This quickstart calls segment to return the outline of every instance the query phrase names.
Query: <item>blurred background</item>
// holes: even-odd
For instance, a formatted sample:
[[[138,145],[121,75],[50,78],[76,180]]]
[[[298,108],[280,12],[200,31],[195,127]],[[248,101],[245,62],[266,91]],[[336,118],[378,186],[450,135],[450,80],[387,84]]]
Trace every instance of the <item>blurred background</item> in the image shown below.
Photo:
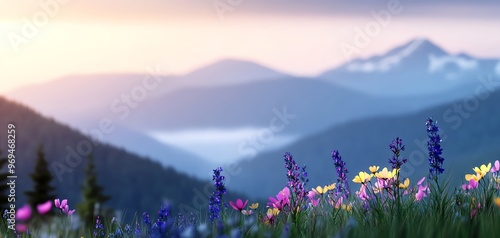
[[[282,155],[290,151],[299,165],[306,165],[311,187],[336,182],[336,174],[331,155],[332,150],[339,150],[350,171],[349,178],[372,165],[389,166],[386,161],[392,156],[389,146],[392,139],[400,136],[407,147],[403,154],[409,160],[401,173],[414,181],[428,173],[426,119],[433,116],[441,130],[446,177],[459,185],[474,166],[500,159],[500,50],[498,44],[500,40],[500,3],[493,1],[422,1],[242,0],[197,1],[193,0],[105,1],[22,0],[18,1],[0,1],[0,126],[0,147],[6,155],[7,123],[15,123],[17,130],[17,165],[19,205],[27,200],[21,192],[34,187],[29,175],[33,173],[38,147],[43,147],[57,197],[69,198],[72,206],[82,200],[81,188],[85,178],[84,170],[88,155],[93,155],[99,183],[110,198],[104,206],[130,213],[155,210],[166,200],[182,211],[197,212],[206,208],[211,191],[211,170],[223,166],[227,186],[234,195],[258,200],[273,196],[286,185],[286,172]]]

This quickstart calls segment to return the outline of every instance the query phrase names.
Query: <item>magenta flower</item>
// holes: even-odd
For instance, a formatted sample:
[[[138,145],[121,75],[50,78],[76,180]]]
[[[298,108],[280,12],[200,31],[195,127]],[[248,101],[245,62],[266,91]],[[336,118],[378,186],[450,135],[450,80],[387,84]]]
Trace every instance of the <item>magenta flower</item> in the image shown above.
[[[495,173],[499,171],[500,171],[500,164],[499,160],[496,160],[493,167],[492,167],[490,171],[493,173]]]
[[[320,199],[321,198],[315,199],[316,193],[313,191],[309,191],[307,195],[307,196],[310,200],[312,206],[314,207],[318,206]]]
[[[284,189],[277,194],[276,198],[272,197],[269,198],[268,206],[271,207],[281,210],[286,206],[290,204],[290,199],[289,201],[290,195],[290,191],[288,187],[285,187]]]
[[[32,213],[31,207],[27,204],[17,210],[16,214],[16,218],[20,220],[27,220],[31,217]]]
[[[470,181],[469,179],[469,184],[464,184],[461,186],[463,190],[465,190],[467,192],[470,190],[475,189],[477,188],[479,183],[476,180],[472,179]]]
[[[27,230],[27,226],[28,225],[19,223],[17,224],[16,225],[16,230],[21,233],[23,233]]]
[[[362,200],[364,201],[368,199],[369,199],[369,198],[366,192],[366,186],[364,183],[361,187],[359,192],[357,192],[357,196]]]
[[[429,193],[429,188],[426,184],[425,186],[423,185],[422,184],[425,179],[425,177],[422,178],[422,179],[418,181],[417,186],[418,184],[418,190],[416,194],[415,195],[417,201],[420,201],[423,197],[427,197],[427,193]]]
[[[51,210],[52,206],[52,202],[50,200],[44,203],[40,204],[37,205],[37,212],[42,215],[47,213]]]
[[[237,199],[235,204],[233,201],[231,201],[229,202],[231,206],[234,210],[240,211],[244,210],[244,209],[248,203],[248,200],[247,200],[243,203],[244,202],[240,199]]]
[[[61,203],[59,199],[55,199],[54,203],[55,207],[59,208],[63,214],[70,215],[71,215],[75,212],[74,208],[73,210],[69,210],[69,206],[67,204],[67,199],[62,200],[62,202]]]

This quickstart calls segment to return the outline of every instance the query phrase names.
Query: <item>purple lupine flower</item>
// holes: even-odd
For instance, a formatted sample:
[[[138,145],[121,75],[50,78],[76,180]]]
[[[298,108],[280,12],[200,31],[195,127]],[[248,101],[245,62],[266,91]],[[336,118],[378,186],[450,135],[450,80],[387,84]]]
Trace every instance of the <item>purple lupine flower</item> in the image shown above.
[[[104,227],[101,221],[99,216],[97,216],[95,226],[94,233],[94,237],[103,237],[105,236]]]
[[[137,237],[141,237],[142,235],[142,230],[140,225],[137,221],[136,223],[136,227],[135,228],[134,235]]]
[[[148,213],[146,212],[144,212],[143,215],[143,223],[146,224],[146,225],[148,229],[148,233],[151,230],[152,224]]]
[[[285,166],[287,169],[287,175],[288,181],[287,186],[292,189],[292,193],[295,199],[294,200],[295,204],[291,204],[293,208],[301,204],[307,196],[308,192],[305,187],[308,181],[307,177],[306,166],[300,167],[297,165],[291,154],[287,152],[284,155]]]
[[[332,156],[336,170],[338,178],[337,180],[337,184],[335,190],[335,197],[340,198],[338,197],[342,197],[346,199],[348,198],[350,194],[349,187],[347,179],[347,175],[348,171],[346,167],[345,168],[346,164],[342,159],[338,151],[337,150],[333,150],[332,152]]]
[[[222,208],[221,206],[222,204],[222,196],[226,193],[226,189],[223,182],[225,178],[225,177],[220,175],[223,170],[220,166],[219,168],[213,170],[213,175],[214,187],[215,189],[210,198],[209,207],[209,219],[212,221],[216,220],[220,218],[220,212]]]
[[[393,170],[394,169],[400,169],[402,165],[406,163],[408,161],[407,160],[404,156],[401,160],[400,157],[399,159],[401,151],[405,151],[405,147],[402,142],[402,139],[398,137],[396,137],[391,143],[389,146],[390,150],[393,152],[393,156],[388,161],[391,165]]]
[[[430,169],[429,167],[430,178],[437,181],[438,175],[444,172],[443,164],[444,160],[441,156],[442,152],[441,143],[442,141],[439,135],[439,129],[436,125],[436,122],[433,121],[431,117],[426,121],[427,133],[429,138],[428,145],[428,152],[429,156],[428,161],[429,161]]]

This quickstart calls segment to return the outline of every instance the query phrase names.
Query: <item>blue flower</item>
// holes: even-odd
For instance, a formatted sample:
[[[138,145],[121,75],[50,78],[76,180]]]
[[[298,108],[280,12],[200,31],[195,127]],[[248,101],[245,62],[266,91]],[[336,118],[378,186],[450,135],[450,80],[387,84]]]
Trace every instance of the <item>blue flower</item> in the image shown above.
[[[99,216],[97,216],[95,226],[94,233],[94,237],[104,237],[105,233],[104,231],[104,227],[103,224],[102,224]]]
[[[334,164],[336,169],[337,175],[338,176],[337,183],[335,190],[335,197],[339,198],[341,195],[344,199],[348,198],[350,194],[349,187],[347,179],[347,175],[348,171],[346,167],[345,168],[346,164],[342,159],[338,151],[334,150],[330,153],[332,153],[332,159],[334,160]]]
[[[405,150],[405,146],[402,143],[402,139],[398,137],[395,137],[397,138],[393,140],[389,146],[390,150],[393,152],[393,156],[387,161],[392,165],[392,169],[400,169],[402,165],[406,163],[407,161],[407,159],[403,157],[402,159],[398,158],[400,157],[400,152]]]
[[[437,181],[438,175],[444,172],[443,164],[444,160],[441,156],[442,152],[441,143],[442,141],[439,135],[439,129],[434,121],[430,117],[426,122],[427,132],[429,139],[428,144],[427,142],[428,148],[428,152],[429,156],[428,161],[429,161],[430,169],[429,167],[430,178]]]
[[[221,206],[222,202],[222,196],[226,193],[226,189],[224,185],[224,181],[225,177],[220,175],[220,173],[224,170],[220,167],[214,170],[213,171],[213,178],[215,191],[212,194],[210,198],[209,207],[209,219],[212,221],[216,220],[220,218],[220,212],[222,208]]]

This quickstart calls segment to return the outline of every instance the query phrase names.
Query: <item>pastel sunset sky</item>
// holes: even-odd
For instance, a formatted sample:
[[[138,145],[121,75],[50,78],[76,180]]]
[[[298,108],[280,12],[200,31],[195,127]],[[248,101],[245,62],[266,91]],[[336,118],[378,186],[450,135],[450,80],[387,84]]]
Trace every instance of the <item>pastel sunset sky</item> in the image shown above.
[[[233,58],[253,61],[275,69],[299,75],[313,76],[347,61],[340,48],[341,43],[353,44],[357,29],[364,30],[368,23],[376,20],[370,12],[388,11],[391,6],[402,10],[393,15],[386,26],[381,26],[380,32],[371,37],[368,44],[352,57],[366,57],[383,53],[392,48],[418,37],[427,38],[451,53],[465,52],[473,56],[483,58],[500,58],[499,42],[500,38],[500,3],[496,1],[446,1],[414,0],[391,1],[279,0],[65,0],[15,0],[0,0],[0,93],[25,85],[42,82],[73,74],[116,73],[147,73],[146,66],[160,65],[164,74],[182,74],[222,59]]]

